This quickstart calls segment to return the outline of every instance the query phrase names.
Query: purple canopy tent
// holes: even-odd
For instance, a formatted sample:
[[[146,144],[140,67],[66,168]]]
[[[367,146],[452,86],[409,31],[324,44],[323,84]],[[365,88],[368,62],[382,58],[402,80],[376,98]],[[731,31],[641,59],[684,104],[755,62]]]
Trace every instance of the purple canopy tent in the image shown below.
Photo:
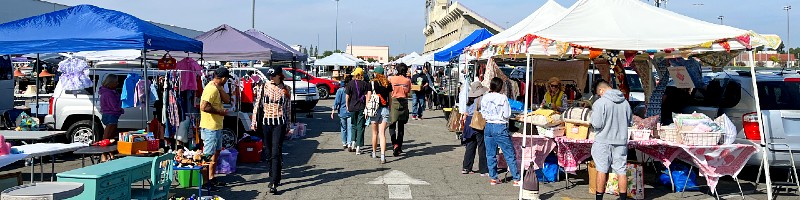
[[[247,31],[245,31],[245,33],[262,41],[266,42],[282,49],[289,52],[294,56],[296,56],[296,59],[300,61],[306,61],[308,57],[307,55],[299,51],[294,49],[290,46],[285,43],[270,36],[266,34],[265,33],[255,29],[251,29]]]
[[[203,56],[206,60],[223,61],[250,60],[281,60],[288,61],[292,60],[292,53],[281,48],[251,36],[232,27],[226,24],[223,24],[195,38],[196,39],[203,42]]]

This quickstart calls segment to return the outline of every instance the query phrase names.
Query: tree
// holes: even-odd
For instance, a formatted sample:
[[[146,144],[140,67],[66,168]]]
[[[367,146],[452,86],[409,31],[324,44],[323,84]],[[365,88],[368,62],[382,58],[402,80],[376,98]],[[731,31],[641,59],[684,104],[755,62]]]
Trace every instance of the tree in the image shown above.
[[[337,49],[332,52],[334,53],[345,53],[342,51]]]
[[[318,58],[323,58],[331,55],[334,53],[331,51],[324,51],[321,57]]]
[[[779,47],[776,49],[775,50],[780,54],[784,54],[786,53],[784,43],[781,43]]]
[[[370,63],[376,62],[377,60],[373,58],[369,58],[366,60]]]
[[[765,67],[766,65],[766,63],[762,61],[758,61],[757,63],[756,61],[756,67]]]
[[[304,46],[301,50],[301,53],[306,54],[308,54],[308,49],[305,47]]]
[[[744,66],[748,65],[744,62],[743,62],[739,61],[741,62],[737,62],[736,61],[735,66]]]
[[[314,50],[313,53],[315,57],[319,56],[318,46],[316,46],[315,48],[314,46]]]

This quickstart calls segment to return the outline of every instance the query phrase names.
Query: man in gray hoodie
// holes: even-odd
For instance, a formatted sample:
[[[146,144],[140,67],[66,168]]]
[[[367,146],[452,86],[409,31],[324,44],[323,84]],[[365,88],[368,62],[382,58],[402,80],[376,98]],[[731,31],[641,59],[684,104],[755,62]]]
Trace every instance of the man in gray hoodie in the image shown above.
[[[591,152],[597,170],[596,185],[596,199],[601,200],[605,192],[605,188],[607,180],[607,173],[612,172],[618,175],[618,181],[620,200],[627,200],[627,186],[626,169],[628,133],[628,128],[632,121],[632,111],[628,102],[623,95],[621,91],[612,89],[606,81],[598,81],[593,88],[600,97],[592,106],[592,111],[591,124],[596,134],[594,143],[592,147]]]

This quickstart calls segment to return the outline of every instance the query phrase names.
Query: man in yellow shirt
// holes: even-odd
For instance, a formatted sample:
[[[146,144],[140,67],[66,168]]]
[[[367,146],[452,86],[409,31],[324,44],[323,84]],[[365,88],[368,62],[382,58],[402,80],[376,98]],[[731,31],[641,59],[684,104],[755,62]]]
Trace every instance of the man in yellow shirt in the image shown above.
[[[204,183],[203,188],[210,191],[216,190],[216,186],[223,185],[214,179],[216,161],[222,148],[221,133],[223,126],[223,121],[228,112],[227,110],[223,108],[223,103],[230,103],[230,96],[224,91],[223,86],[231,76],[229,71],[226,67],[222,67],[215,70],[215,78],[204,87],[201,99],[200,107],[201,111],[200,118],[201,138],[203,141],[203,152],[206,157],[211,156],[211,165],[208,166],[208,173],[203,173]]]

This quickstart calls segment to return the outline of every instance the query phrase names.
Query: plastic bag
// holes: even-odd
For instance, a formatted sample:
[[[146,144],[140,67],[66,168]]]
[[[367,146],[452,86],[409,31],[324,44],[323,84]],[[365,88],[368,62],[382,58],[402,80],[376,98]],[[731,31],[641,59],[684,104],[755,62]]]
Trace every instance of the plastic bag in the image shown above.
[[[696,169],[692,170],[691,174],[687,178],[687,174],[689,174],[690,168],[683,164],[677,163],[673,163],[670,167],[672,174],[673,181],[675,185],[675,191],[679,192],[688,191],[699,191],[696,182],[697,173]],[[665,185],[668,186],[672,185],[672,182],[670,182],[670,177],[667,170],[663,170],[659,178],[660,182]]]
[[[548,183],[553,182],[557,182],[559,178],[560,167],[559,167],[558,163],[558,159],[556,155],[555,154],[551,154],[546,157],[546,158],[542,168],[536,171],[536,175],[540,183],[541,182]]]

